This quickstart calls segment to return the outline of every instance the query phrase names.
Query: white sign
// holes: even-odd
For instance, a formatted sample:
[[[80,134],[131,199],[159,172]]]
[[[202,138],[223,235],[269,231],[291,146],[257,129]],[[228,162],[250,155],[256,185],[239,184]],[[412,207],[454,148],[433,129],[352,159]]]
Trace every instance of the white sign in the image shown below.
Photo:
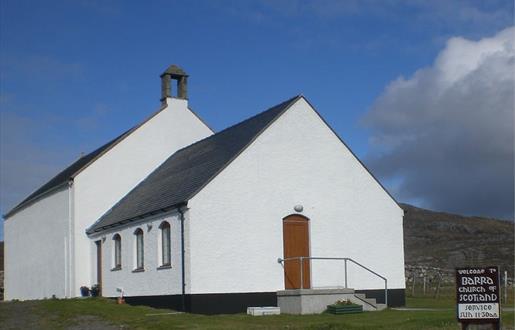
[[[476,319],[495,318],[499,318],[499,303],[485,303],[479,304],[458,304],[458,319]]]
[[[489,320],[496,321],[500,320],[499,291],[499,270],[495,265],[490,267],[474,267],[460,268],[456,269],[457,317],[459,321],[470,323],[471,321],[480,322]]]

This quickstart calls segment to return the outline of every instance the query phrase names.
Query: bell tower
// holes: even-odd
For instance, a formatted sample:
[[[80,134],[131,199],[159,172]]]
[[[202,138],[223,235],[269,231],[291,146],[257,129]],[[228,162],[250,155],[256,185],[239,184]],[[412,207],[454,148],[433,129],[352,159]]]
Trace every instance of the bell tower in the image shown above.
[[[167,98],[172,98],[172,97],[180,99],[187,99],[187,80],[188,76],[185,71],[176,65],[171,65],[160,75],[161,79],[161,100],[162,104],[166,104]],[[176,80],[176,89],[177,91],[174,97],[172,86],[172,80]]]

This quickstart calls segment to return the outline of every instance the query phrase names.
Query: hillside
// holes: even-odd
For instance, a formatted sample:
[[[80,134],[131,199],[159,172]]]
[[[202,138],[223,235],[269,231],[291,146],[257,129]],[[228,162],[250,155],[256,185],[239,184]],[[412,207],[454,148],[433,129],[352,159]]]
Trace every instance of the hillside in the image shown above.
[[[514,224],[511,222],[479,217],[469,217],[446,213],[430,211],[405,204],[400,205],[406,211],[404,219],[404,233],[405,265],[436,267],[451,270],[458,266],[475,265],[497,265],[503,270],[508,270],[513,277],[514,257]]]

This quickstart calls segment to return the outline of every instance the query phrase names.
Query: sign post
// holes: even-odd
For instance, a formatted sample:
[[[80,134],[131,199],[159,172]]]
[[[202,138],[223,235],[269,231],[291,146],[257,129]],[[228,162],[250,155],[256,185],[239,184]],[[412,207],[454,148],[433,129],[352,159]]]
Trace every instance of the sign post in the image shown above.
[[[499,271],[496,265],[491,267],[478,267],[456,268],[456,275],[457,305],[457,319],[462,325],[462,329],[468,329],[470,325],[479,324],[490,324],[493,329],[500,329],[500,311],[501,313],[500,302]]]

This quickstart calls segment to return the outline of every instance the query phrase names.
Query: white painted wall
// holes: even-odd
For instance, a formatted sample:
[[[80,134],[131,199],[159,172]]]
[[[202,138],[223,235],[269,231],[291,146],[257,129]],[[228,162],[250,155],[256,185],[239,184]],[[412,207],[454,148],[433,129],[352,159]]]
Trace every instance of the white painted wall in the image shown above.
[[[310,219],[311,256],[350,257],[388,278],[390,288],[404,288],[404,260],[402,218],[404,213],[311,108],[302,98],[275,122],[245,151],[189,202],[190,212],[190,293],[245,292],[274,291],[284,289],[283,269],[276,259],[283,256],[282,219],[293,212],[294,205],[301,204],[305,207],[302,214]],[[312,261],[312,287],[344,286],[342,264]],[[382,281],[366,273],[349,267],[349,286],[356,289],[381,289],[384,285]]]
[[[94,271],[90,268],[93,263],[91,249],[91,243],[84,231],[90,226],[141,181],[165,160],[177,150],[207,136],[211,135],[212,131],[188,109],[187,100],[169,98],[167,107],[141,126],[118,144],[76,176],[74,180],[74,212],[73,216],[75,237],[73,290],[75,295],[79,295],[81,285],[91,286],[95,282]]]
[[[160,216],[156,216],[144,221],[115,229],[92,238],[92,247],[94,248],[94,241],[100,239],[102,243],[103,296],[119,296],[116,288],[124,288],[124,296],[165,295],[182,293],[181,258],[181,244],[180,221],[177,213],[169,213]],[[158,269],[161,264],[161,231],[159,227],[163,221],[167,221],[171,227],[171,268],[165,269]],[[144,232],[144,272],[134,272],[136,256],[135,249],[136,245],[134,231],[140,227]],[[111,271],[114,265],[114,242],[112,238],[117,232],[122,238],[122,270]]]
[[[65,289],[67,280],[66,269],[68,254],[68,242],[69,214],[68,210],[69,190],[66,186],[14,214],[4,222],[5,238],[5,300],[19,299],[23,300],[49,298],[53,295],[59,298],[65,297]]]

